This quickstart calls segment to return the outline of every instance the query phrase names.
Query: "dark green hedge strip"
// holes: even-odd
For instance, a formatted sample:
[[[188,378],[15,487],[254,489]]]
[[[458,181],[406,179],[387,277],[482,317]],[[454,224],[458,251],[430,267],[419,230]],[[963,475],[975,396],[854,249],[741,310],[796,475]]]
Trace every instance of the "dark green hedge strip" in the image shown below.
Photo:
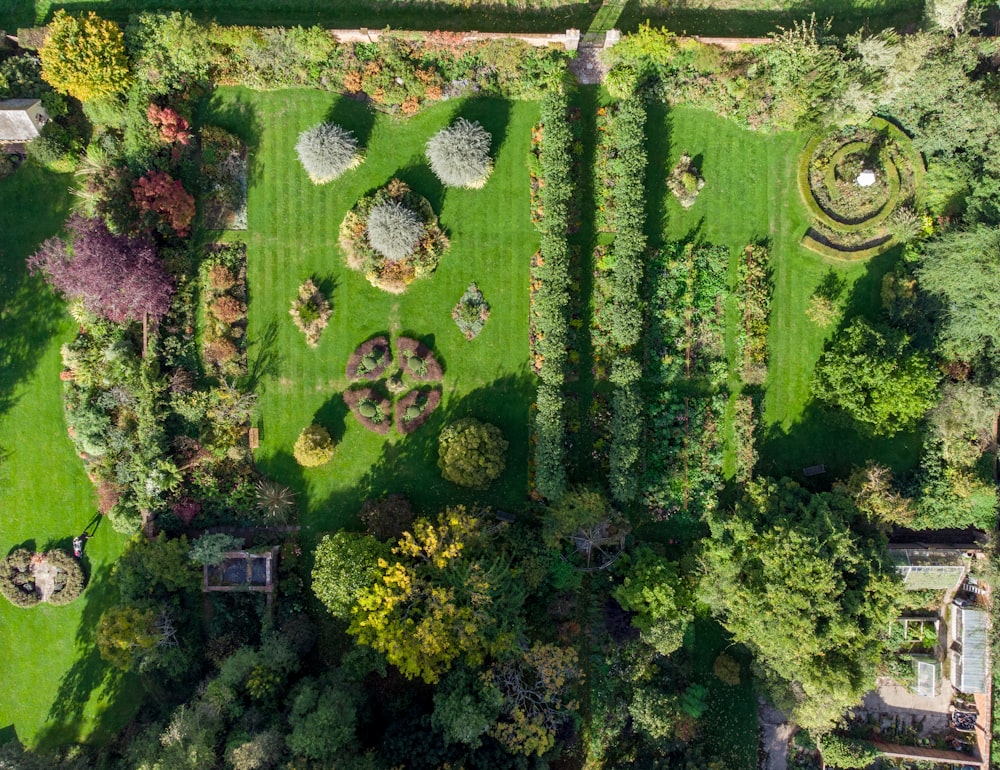
[[[639,343],[643,330],[642,290],[646,241],[643,231],[645,216],[645,172],[646,168],[645,135],[646,110],[641,97],[633,96],[620,103],[612,125],[612,142],[617,155],[613,169],[617,232],[612,248],[614,263],[612,282],[613,298],[611,323],[612,335],[620,350],[612,368],[611,379],[616,388],[612,398],[611,443],[609,451],[609,485],[613,499],[620,504],[631,503],[637,497],[641,439],[643,431],[643,409],[640,389],[641,367],[630,351]]]
[[[561,390],[565,377],[569,323],[570,252],[567,240],[572,192],[572,133],[567,119],[568,102],[565,92],[549,92],[541,103],[542,143],[540,161],[543,184],[540,193],[543,212],[539,223],[541,260],[534,273],[539,285],[534,297],[532,311],[539,338],[536,348],[542,359],[539,375],[543,383],[538,391],[535,421],[535,487],[542,496],[551,500],[558,499],[566,491],[565,450],[566,425],[563,410],[564,399]]]
[[[638,361],[631,357],[622,355],[617,358],[612,367],[611,380],[616,386],[612,399],[612,413],[610,429],[612,440],[609,452],[609,485],[613,499],[620,504],[631,502],[636,498],[638,491],[640,444],[643,431],[643,402],[640,390],[641,367]]]
[[[613,140],[617,153],[614,192],[618,233],[613,245],[614,270],[613,277],[614,302],[612,324],[613,337],[621,349],[627,350],[638,344],[643,328],[643,312],[641,298],[641,288],[643,281],[643,256],[647,245],[643,231],[645,216],[645,188],[644,183],[647,160],[645,149],[645,135],[646,109],[640,97],[633,96],[621,103],[613,124]]]

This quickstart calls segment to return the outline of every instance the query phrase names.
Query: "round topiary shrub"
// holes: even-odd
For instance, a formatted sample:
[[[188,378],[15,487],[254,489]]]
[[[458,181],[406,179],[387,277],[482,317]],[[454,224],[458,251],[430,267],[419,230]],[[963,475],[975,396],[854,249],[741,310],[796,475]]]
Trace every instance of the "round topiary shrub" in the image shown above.
[[[85,577],[79,562],[65,551],[55,550],[44,553],[33,553],[25,549],[17,549],[0,562],[0,592],[15,606],[27,608],[43,602],[59,606],[68,604],[80,596],[85,586]]]
[[[300,133],[295,149],[301,163],[313,183],[322,184],[332,181],[347,171],[358,166],[363,161],[363,156],[358,147],[358,142],[352,132],[332,123],[320,123]]]
[[[345,403],[361,424],[367,429],[380,434],[387,434],[391,428],[391,403],[381,393],[373,388],[367,387],[351,389],[345,392],[343,396]]]
[[[294,444],[293,455],[297,462],[304,467],[316,467],[324,465],[333,457],[335,445],[328,431],[322,425],[314,424],[304,429]]]
[[[417,213],[397,202],[387,201],[373,208],[369,214],[366,231],[369,242],[374,249],[391,262],[396,262],[412,255],[415,251],[423,232],[423,225]]]
[[[479,123],[460,118],[456,122],[440,131],[428,140],[426,147],[426,156],[432,171],[445,186],[475,189],[483,187],[491,174],[493,167],[489,153],[492,136]]]
[[[340,244],[345,253],[348,267],[360,271],[373,286],[392,293],[402,293],[413,280],[433,273],[441,256],[449,245],[448,239],[438,225],[437,218],[429,202],[424,198],[412,192],[408,186],[399,180],[392,180],[388,185],[361,199],[345,217],[340,229]]]
[[[438,465],[444,478],[456,484],[476,489],[484,489],[501,475],[505,467],[505,455],[508,444],[499,428],[472,418],[465,418],[445,427],[439,436],[439,456]]]

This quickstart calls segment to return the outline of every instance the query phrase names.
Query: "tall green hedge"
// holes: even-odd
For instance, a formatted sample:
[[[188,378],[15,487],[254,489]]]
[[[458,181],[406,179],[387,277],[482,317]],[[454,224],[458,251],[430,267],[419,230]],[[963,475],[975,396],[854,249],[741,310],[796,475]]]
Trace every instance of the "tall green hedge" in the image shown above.
[[[567,485],[565,466],[565,422],[561,389],[565,379],[569,322],[570,253],[567,240],[572,192],[572,135],[567,119],[568,100],[565,93],[560,90],[547,93],[541,104],[541,119],[543,134],[540,162],[543,185],[540,190],[543,213],[539,224],[541,261],[535,273],[539,285],[533,299],[532,311],[539,336],[537,350],[542,360],[539,373],[542,383],[538,393],[535,420],[535,486],[541,495],[555,501],[565,492]]]
[[[615,152],[612,169],[616,212],[617,234],[611,250],[614,262],[612,281],[613,301],[611,317],[612,337],[620,350],[612,368],[611,379],[615,386],[612,402],[611,444],[609,452],[609,484],[613,499],[620,504],[631,503],[637,496],[643,417],[642,398],[640,389],[641,367],[631,353],[643,334],[643,313],[642,290],[646,241],[643,230],[645,219],[645,171],[646,167],[645,136],[646,108],[640,96],[633,96],[620,103],[613,122],[611,139]]]

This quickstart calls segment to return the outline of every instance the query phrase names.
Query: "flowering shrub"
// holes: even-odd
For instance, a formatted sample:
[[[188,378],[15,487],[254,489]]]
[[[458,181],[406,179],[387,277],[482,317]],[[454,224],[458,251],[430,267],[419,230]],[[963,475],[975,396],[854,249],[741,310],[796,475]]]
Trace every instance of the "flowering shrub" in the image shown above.
[[[178,236],[185,237],[189,234],[190,225],[195,215],[195,204],[193,196],[185,190],[181,182],[163,171],[151,171],[139,178],[133,187],[133,197],[143,215],[151,215],[154,228],[162,232],[165,225]]]

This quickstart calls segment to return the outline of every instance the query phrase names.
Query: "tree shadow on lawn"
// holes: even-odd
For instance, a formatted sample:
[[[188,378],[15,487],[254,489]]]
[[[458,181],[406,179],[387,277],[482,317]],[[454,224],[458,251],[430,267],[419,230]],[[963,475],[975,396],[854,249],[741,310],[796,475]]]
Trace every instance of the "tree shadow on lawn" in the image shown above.
[[[865,426],[855,421],[844,412],[810,398],[800,416],[789,426],[771,425],[760,444],[760,461],[757,467],[762,474],[777,476],[786,475],[812,488],[827,489],[835,479],[846,477],[852,470],[871,460],[887,465],[897,474],[913,469],[918,463],[922,445],[921,425],[891,437],[873,436]],[[826,349],[856,317],[863,317],[874,323],[886,323],[881,301],[882,280],[901,255],[902,248],[895,248],[869,260],[864,274],[854,282],[838,326]],[[839,293],[842,289],[836,276],[828,273],[818,288]],[[826,474],[807,478],[802,475],[803,468],[825,464]]]
[[[213,92],[203,99],[196,112],[196,122],[199,127],[210,125],[218,126],[240,138],[247,146],[247,175],[248,185],[254,180],[263,176],[265,170],[257,152],[259,148],[263,132],[263,128],[255,108],[243,100],[242,94],[236,94],[234,98],[223,98]]]
[[[247,372],[239,387],[248,392],[257,392],[266,379],[277,377],[280,371],[281,356],[277,347],[278,325],[276,320],[272,319],[262,333],[253,335],[247,346]]]
[[[87,742],[106,743],[125,723],[139,704],[139,698],[122,698],[128,689],[138,689],[138,680],[133,676],[124,674],[101,658],[96,643],[96,630],[102,613],[116,601],[117,592],[110,580],[111,566],[106,564],[93,573],[79,601],[85,603],[75,641],[80,651],[79,656],[63,677],[48,713],[45,726],[38,735],[38,744],[45,748],[54,748],[78,741],[86,707],[95,691],[102,690],[101,699],[109,705],[98,710],[95,716],[93,730],[87,738]]]
[[[412,500],[418,515],[432,515],[446,506],[461,504],[472,506],[483,505],[519,509],[526,503],[529,441],[529,408],[534,399],[536,383],[526,370],[520,373],[507,375],[464,396],[449,399],[431,415],[425,423],[413,433],[401,438],[396,432],[386,440],[377,459],[354,487],[336,493],[309,506],[310,525],[318,531],[357,527],[357,515],[364,500],[402,492]],[[506,468],[498,480],[482,491],[463,488],[442,479],[437,464],[439,434],[444,426],[467,416],[499,426],[509,444],[506,456]]]
[[[59,330],[65,316],[62,302],[40,277],[29,275],[24,261],[47,238],[57,233],[69,208],[70,197],[67,188],[54,176],[40,170],[29,164],[25,165],[0,185],[0,231],[6,234],[5,242],[0,248],[0,418],[17,404],[16,390],[19,384],[31,377],[49,341]]]
[[[339,444],[342,440],[346,429],[346,421],[349,411],[341,393],[337,393],[332,396],[315,412],[312,422],[320,425],[328,430],[335,444]]]
[[[426,198],[431,205],[436,216],[440,216],[445,196],[445,187],[431,170],[426,163],[421,162],[423,156],[411,158],[411,165],[399,169],[382,185],[369,191],[366,195],[374,192],[387,184],[391,178],[397,178],[406,183],[413,192]]]
[[[451,119],[450,124],[459,118],[463,118],[471,122],[479,122],[491,135],[491,142],[490,155],[496,161],[507,138],[510,115],[510,102],[504,99],[485,97],[481,98],[473,98],[465,100],[456,114]]]
[[[377,118],[375,111],[371,108],[365,98],[353,98],[349,96],[339,96],[334,102],[324,117],[325,122],[333,123],[351,131],[357,140],[359,148],[367,150],[369,140]]]

